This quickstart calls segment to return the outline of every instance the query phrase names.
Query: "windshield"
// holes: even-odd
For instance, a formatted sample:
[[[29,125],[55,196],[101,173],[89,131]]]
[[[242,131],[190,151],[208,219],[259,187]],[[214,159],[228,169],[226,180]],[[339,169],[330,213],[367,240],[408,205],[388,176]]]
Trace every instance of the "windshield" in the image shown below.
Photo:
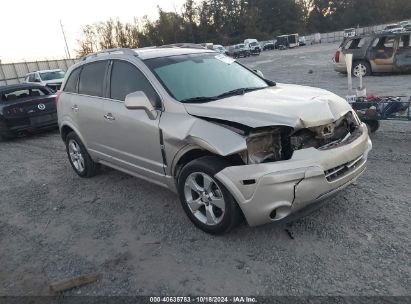
[[[52,71],[50,72],[43,72],[39,73],[41,78],[43,81],[47,81],[57,79],[63,79],[65,75],[65,72],[61,71]]]
[[[172,96],[179,101],[183,101],[195,98],[216,98],[228,92],[241,89],[260,89],[268,87],[266,81],[225,55],[212,53],[203,53],[201,54],[195,54],[167,57],[156,58],[145,60],[147,65],[161,82]]]
[[[253,46],[257,45],[257,42],[254,42],[250,43],[250,46]]]

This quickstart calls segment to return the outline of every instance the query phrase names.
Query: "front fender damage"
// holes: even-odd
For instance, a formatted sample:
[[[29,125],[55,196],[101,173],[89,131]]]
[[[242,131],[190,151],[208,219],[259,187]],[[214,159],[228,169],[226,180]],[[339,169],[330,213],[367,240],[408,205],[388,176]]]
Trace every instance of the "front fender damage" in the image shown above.
[[[166,151],[167,163],[172,165],[167,174],[171,174],[172,168],[177,162],[179,157],[183,155],[178,151],[194,149],[202,149],[214,154],[219,155],[224,157],[236,154],[247,149],[247,146],[245,137],[229,129],[214,123],[190,115],[186,115],[178,113],[167,113],[167,115],[163,115],[161,119],[160,127],[163,133],[164,146]],[[190,149],[184,149],[189,145]]]

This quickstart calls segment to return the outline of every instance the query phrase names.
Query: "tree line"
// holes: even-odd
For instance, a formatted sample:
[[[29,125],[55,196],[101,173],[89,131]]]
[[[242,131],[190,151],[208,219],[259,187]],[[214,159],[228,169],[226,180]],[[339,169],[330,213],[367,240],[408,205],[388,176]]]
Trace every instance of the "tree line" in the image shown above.
[[[157,20],[149,20],[147,16],[136,18],[130,23],[124,23],[119,20],[109,20],[84,26],[78,42],[77,56],[82,56],[103,49],[119,47],[133,48],[160,45],[183,42],[196,43],[209,42],[226,45],[237,43],[247,38],[256,38],[260,40],[269,40],[281,34],[294,33],[306,34],[318,32],[327,32],[339,30],[349,27],[366,26],[407,19],[411,19],[411,0],[261,0],[186,0],[180,12],[167,12],[158,6],[159,16]]]

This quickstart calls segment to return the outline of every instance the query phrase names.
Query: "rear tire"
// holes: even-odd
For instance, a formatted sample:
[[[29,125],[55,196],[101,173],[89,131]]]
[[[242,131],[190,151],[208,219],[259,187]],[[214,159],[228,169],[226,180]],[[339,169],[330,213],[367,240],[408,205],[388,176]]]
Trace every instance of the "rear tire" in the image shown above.
[[[360,75],[361,72],[363,77],[367,76],[370,76],[372,73],[371,67],[369,63],[361,60],[362,61],[355,61],[353,64],[352,71],[352,75],[358,78]]]
[[[95,176],[97,173],[99,168],[99,164],[93,161],[84,145],[78,136],[75,132],[70,132],[66,137],[66,151],[71,165],[74,171],[81,177],[87,178]]]
[[[220,157],[212,156],[206,156],[192,161],[183,167],[178,178],[178,192],[183,209],[193,224],[205,232],[216,235],[226,233],[239,224],[242,218],[242,215],[238,205],[228,190],[215,178],[215,174],[227,167],[229,163]]]

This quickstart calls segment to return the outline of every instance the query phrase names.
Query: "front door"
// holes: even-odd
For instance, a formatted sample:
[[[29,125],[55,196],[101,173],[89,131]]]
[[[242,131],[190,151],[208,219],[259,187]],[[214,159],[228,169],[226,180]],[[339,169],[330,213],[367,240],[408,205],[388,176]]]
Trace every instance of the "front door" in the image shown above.
[[[159,97],[147,79],[139,69],[133,64],[129,62],[120,60],[114,60],[111,64],[111,75],[108,93],[109,99],[104,103],[105,121],[104,126],[101,131],[106,138],[105,145],[105,150],[112,156],[111,160],[112,164],[126,170],[142,176],[157,180],[161,177],[164,177],[164,167],[160,141],[159,125],[160,115],[154,121],[149,118],[144,110],[137,109],[131,110],[126,108],[124,104],[125,97],[130,93],[138,91],[143,91],[156,108],[161,105]]]

